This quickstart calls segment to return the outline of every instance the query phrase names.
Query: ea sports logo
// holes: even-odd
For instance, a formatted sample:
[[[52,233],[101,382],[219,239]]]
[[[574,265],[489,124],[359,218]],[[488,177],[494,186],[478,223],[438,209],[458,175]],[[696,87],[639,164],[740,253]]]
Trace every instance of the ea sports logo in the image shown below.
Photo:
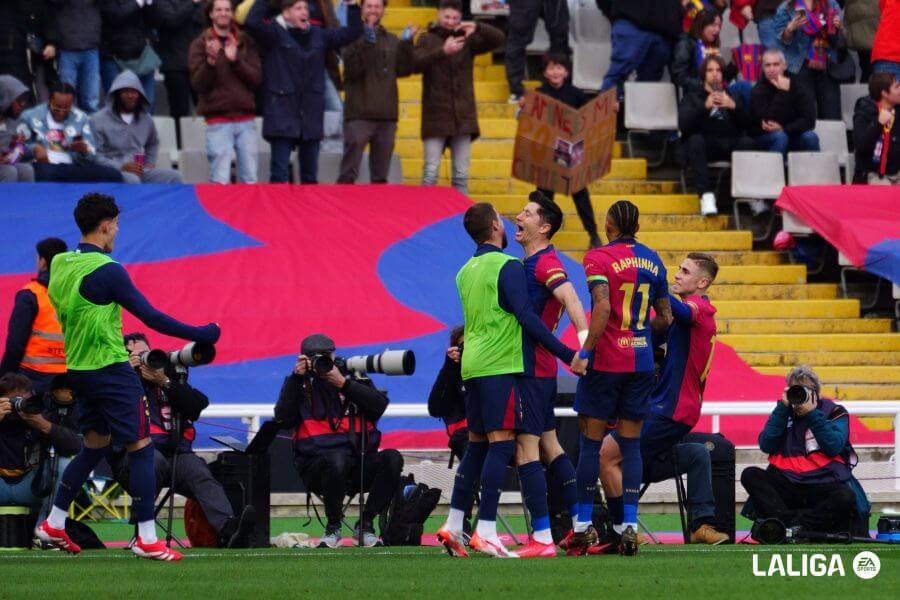
[[[862,579],[868,580],[877,576],[880,570],[880,560],[877,555],[869,551],[863,551],[856,555],[853,561],[853,570],[856,575]]]

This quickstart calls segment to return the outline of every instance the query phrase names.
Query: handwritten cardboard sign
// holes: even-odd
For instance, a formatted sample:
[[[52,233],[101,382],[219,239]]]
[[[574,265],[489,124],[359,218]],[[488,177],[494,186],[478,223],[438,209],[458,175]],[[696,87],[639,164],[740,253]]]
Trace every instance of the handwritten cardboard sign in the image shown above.
[[[536,91],[529,91],[525,96],[525,102],[519,116],[513,159],[512,176],[558,193],[571,195],[609,172],[616,134],[615,90],[608,90],[578,110]]]

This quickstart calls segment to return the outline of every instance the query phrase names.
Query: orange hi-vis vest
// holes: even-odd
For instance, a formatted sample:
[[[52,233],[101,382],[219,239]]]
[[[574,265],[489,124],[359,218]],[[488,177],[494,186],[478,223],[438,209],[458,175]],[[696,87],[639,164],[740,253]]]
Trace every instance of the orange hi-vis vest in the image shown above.
[[[65,373],[67,369],[64,348],[64,338],[61,326],[49,297],[47,287],[36,281],[32,281],[22,288],[31,291],[38,300],[38,312],[33,323],[31,332],[20,367],[34,371],[50,374],[56,374]]]

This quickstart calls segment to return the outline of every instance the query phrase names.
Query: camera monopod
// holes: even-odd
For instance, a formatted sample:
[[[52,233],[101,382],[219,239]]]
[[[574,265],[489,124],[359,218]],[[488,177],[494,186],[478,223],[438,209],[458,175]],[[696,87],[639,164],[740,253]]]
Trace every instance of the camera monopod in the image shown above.
[[[170,484],[168,496],[167,520],[166,533],[166,547],[171,549],[173,522],[176,471],[178,458],[178,447],[182,438],[182,422],[180,414],[172,406],[171,411],[172,423],[175,436],[175,447],[171,465]],[[188,368],[180,364],[176,364],[174,368],[179,385],[186,384],[188,376]],[[180,546],[184,547],[179,541]]]
[[[368,442],[367,435],[367,425],[365,415],[363,411],[353,403],[350,403],[350,432],[355,431],[355,422],[357,418],[359,419],[360,431],[360,450],[359,454],[360,458],[360,466],[358,520],[357,543],[358,547],[364,547],[363,519],[363,515],[365,500],[365,464],[366,450]]]

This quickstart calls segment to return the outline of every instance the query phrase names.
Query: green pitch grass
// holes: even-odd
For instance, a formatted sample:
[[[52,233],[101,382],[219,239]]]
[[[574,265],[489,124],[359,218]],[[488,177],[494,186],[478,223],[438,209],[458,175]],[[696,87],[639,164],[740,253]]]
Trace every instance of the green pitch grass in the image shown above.
[[[531,560],[502,560],[479,556],[467,560],[449,558],[442,549],[433,547],[318,550],[314,549],[188,550],[180,564],[139,561],[124,550],[86,551],[75,557],[54,552],[24,551],[0,553],[0,598],[135,598],[139,600],[165,598],[250,598],[257,600],[300,598],[507,598],[567,600],[571,598],[649,599],[766,598],[837,598],[864,600],[900,597],[900,548],[871,545],[835,546],[784,546],[762,550],[747,545],[713,547],[644,545],[636,557],[609,556]],[[803,553],[840,554],[847,574],[842,577],[755,577],[752,570],[753,553],[759,554],[758,563],[767,569],[773,551],[793,555],[796,562]],[[853,557],[863,549],[874,551],[882,561],[879,576],[869,581],[859,579],[852,571]],[[128,528],[121,525],[95,527],[105,539],[121,539]],[[297,520],[273,520],[273,531],[298,530]]]

